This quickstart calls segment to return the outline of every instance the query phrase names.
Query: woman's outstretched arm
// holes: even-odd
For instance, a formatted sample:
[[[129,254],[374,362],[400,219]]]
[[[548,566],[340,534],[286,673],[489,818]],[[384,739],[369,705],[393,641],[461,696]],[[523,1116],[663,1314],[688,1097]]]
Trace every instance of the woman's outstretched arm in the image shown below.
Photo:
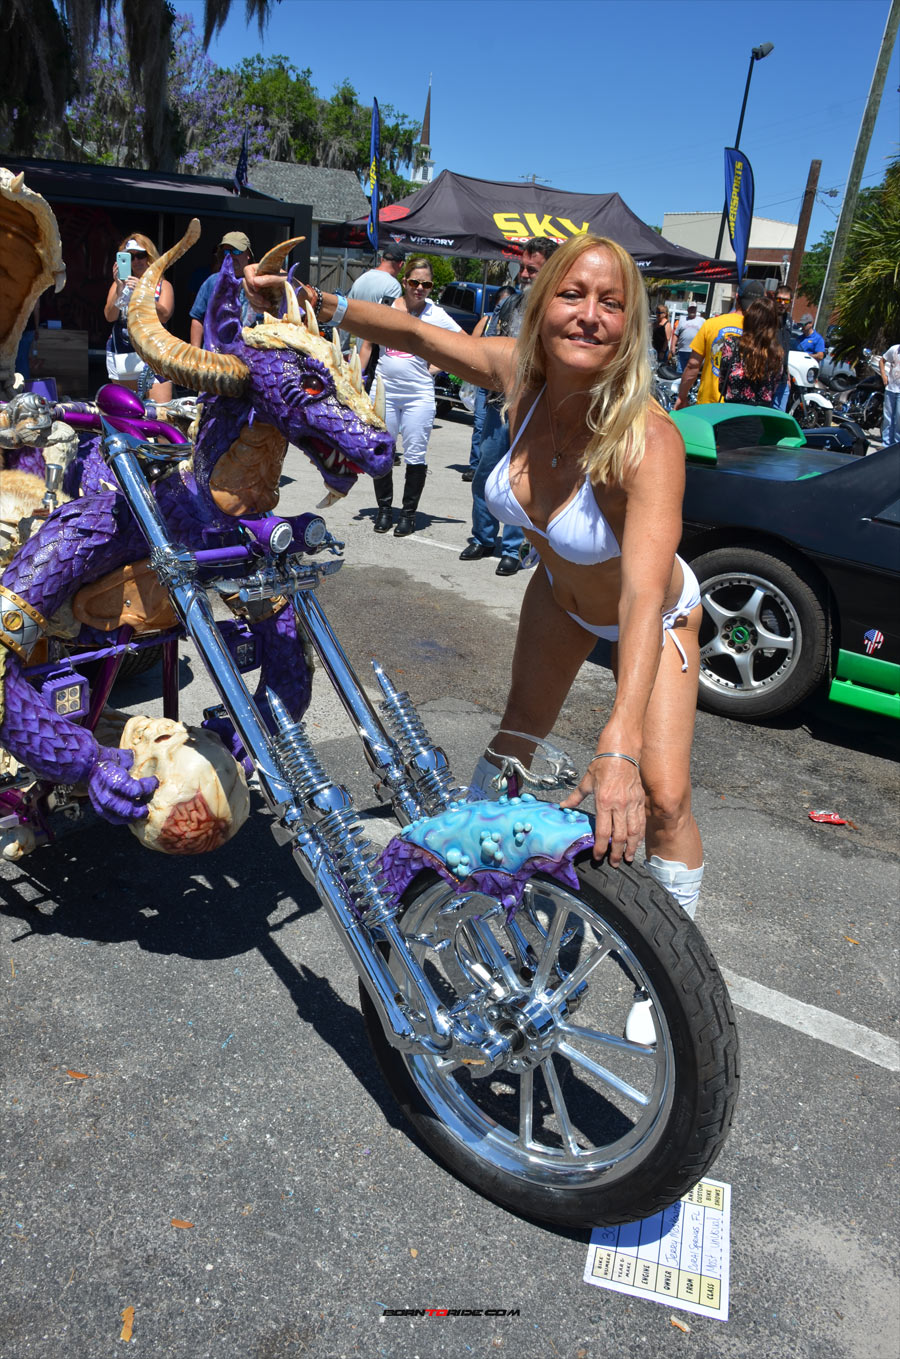
[[[439,370],[446,370],[481,387],[496,391],[510,390],[514,374],[514,340],[502,337],[476,338],[463,332],[453,332],[422,322],[403,310],[385,307],[381,304],[348,299],[346,310],[338,322],[341,328],[361,338],[417,355]],[[255,264],[245,268],[245,286],[251,302],[258,309],[275,313],[283,296],[284,276],[258,276]],[[325,291],[317,318],[320,324],[329,324],[339,305],[339,296]],[[316,289],[308,285],[299,285],[298,298],[314,307],[317,301]]]

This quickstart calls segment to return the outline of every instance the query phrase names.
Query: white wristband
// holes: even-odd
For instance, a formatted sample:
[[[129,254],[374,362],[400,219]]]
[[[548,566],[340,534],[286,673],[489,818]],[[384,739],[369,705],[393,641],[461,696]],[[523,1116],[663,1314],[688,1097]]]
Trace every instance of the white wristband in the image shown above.
[[[339,292],[336,295],[338,300],[337,305],[330,322],[331,326],[339,326],[345,315],[348,305],[348,299],[343,293]]]

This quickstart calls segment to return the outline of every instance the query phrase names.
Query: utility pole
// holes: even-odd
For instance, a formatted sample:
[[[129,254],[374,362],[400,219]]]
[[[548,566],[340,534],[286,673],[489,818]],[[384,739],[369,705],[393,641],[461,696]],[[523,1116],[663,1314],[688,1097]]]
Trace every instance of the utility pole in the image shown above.
[[[787,283],[793,297],[796,290],[798,277],[804,254],[808,230],[822,162],[814,159],[811,162],[793,247]]]
[[[816,330],[824,335],[828,325],[858,197],[860,184],[895,42],[900,26],[900,0],[892,0],[890,9],[857,140],[840,215],[836,227],[815,323]]]

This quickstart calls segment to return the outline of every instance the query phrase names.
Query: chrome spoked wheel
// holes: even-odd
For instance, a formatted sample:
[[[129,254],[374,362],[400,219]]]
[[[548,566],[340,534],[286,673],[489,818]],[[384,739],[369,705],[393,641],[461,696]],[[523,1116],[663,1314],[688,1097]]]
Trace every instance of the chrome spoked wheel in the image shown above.
[[[450,1010],[478,991],[477,1008],[492,1028],[512,1039],[512,1058],[487,1077],[466,1057],[445,1062],[426,1057],[407,1058],[415,1083],[435,1111],[462,1142],[488,1148],[495,1166],[538,1182],[587,1187],[635,1154],[645,1154],[660,1136],[674,1093],[674,1062],[671,1037],[650,978],[623,940],[586,905],[552,880],[529,883],[521,908],[510,922],[491,899],[473,895],[446,915],[451,890],[443,882],[429,889],[410,911],[406,922],[419,958],[444,991]],[[644,989],[653,1001],[655,1040],[649,1047],[626,1042],[622,1035],[636,989]]]
[[[720,1085],[721,1109],[700,1129],[697,1070],[727,1061],[708,1041],[710,1014],[718,1014],[733,1040],[733,1022],[721,978],[691,922],[643,875],[606,870],[646,922],[648,909],[658,928],[667,912],[678,919],[663,948],[616,908],[607,909],[589,880],[600,871],[586,865],[579,894],[542,875],[528,882],[521,906],[510,919],[494,899],[477,894],[459,897],[442,879],[417,880],[402,919],[404,936],[450,1012],[475,1030],[508,1040],[501,1058],[495,1042],[457,1046],[441,1056],[400,1054],[387,1046],[370,1003],[363,1006],[381,1067],[401,1104],[440,1157],[475,1188],[520,1211],[571,1225],[643,1217],[683,1194],[717,1153],[730,1118],[737,1086]],[[647,1025],[639,1043],[624,1038],[625,1023],[637,999]],[[686,944],[689,934],[710,964],[699,972]],[[673,976],[686,968],[692,975],[682,988],[673,985]],[[393,968],[402,994],[402,972]]]

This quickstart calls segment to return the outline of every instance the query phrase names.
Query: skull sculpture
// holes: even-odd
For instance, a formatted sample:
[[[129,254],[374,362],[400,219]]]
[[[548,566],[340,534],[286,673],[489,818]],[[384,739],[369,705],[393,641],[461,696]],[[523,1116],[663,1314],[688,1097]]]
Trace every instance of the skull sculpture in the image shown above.
[[[197,854],[218,848],[237,833],[249,815],[249,795],[243,771],[215,734],[165,718],[152,719],[142,715],[128,719],[119,744],[134,751],[134,761],[129,772],[133,778],[156,777],[160,783],[150,802],[146,819],[130,822],[130,828],[146,847],[168,854]]]

